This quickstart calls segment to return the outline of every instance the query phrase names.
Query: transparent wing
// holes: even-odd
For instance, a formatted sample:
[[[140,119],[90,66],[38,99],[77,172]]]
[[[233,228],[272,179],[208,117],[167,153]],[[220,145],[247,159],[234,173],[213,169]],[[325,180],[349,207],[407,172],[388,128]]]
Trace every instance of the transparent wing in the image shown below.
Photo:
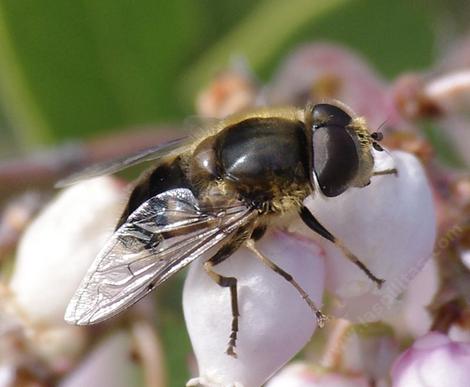
[[[82,325],[92,324],[108,318],[130,306],[193,260],[215,250],[217,246],[229,241],[239,228],[254,221],[258,214],[239,202],[224,208],[210,209],[202,208],[189,189],[174,189],[155,196],[142,204],[114,234],[95,260],[69,304],[64,318],[67,322]]]
[[[151,147],[134,154],[99,164],[90,166],[90,167],[71,175],[56,183],[56,187],[60,188],[68,186],[82,180],[115,173],[122,170],[137,164],[158,159],[174,151],[183,149],[189,145],[192,141],[192,137],[185,137],[179,139],[173,140],[166,143]]]

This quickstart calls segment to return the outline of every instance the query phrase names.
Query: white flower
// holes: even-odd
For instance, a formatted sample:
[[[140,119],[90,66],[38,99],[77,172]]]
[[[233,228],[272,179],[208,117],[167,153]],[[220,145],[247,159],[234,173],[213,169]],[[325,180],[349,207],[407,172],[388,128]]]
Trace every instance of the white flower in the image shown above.
[[[59,386],[65,387],[101,386],[124,387],[130,386],[135,384],[135,377],[138,372],[137,363],[133,361],[131,356],[132,346],[132,340],[128,333],[121,331],[115,333],[99,345],[74,372],[69,375]]]
[[[432,318],[427,308],[433,299],[438,289],[439,285],[438,267],[435,260],[431,259],[425,265],[415,278],[410,282],[409,286],[404,293],[399,302],[391,308],[389,313],[384,317],[384,321],[393,326],[395,333],[401,337],[407,337],[411,336],[416,338],[425,334],[429,331],[432,323]]]
[[[267,383],[266,387],[367,387],[370,385],[368,381],[365,377],[358,375],[344,375],[337,373],[314,372],[314,369],[303,363],[295,363],[286,367],[278,374]]]
[[[270,234],[259,243],[261,250],[295,277],[319,305],[323,281],[322,258],[326,263],[327,288],[343,301],[343,305],[331,313],[336,316],[340,315],[353,321],[367,322],[381,319],[431,256],[436,232],[436,223],[431,191],[423,170],[417,159],[403,152],[395,152],[391,155],[384,152],[376,154],[376,171],[396,167],[399,176],[390,175],[374,177],[371,186],[360,189],[352,189],[335,199],[326,199],[318,195],[307,199],[306,204],[323,225],[355,253],[374,274],[386,281],[381,291],[377,290],[376,285],[356,266],[347,260],[339,248],[309,230],[293,225],[292,230],[304,232],[310,238],[315,238],[322,248],[304,241],[300,244],[295,235],[277,231]],[[200,261],[193,264],[186,283],[183,301],[188,328],[199,365],[200,377],[193,380],[191,385],[198,383],[207,386],[259,386],[277,369],[302,348],[314,330],[311,312],[291,286],[279,276],[265,268],[246,250],[242,249],[216,268],[219,273],[239,278],[240,328],[237,345],[238,360],[224,354],[231,325],[230,296],[228,289],[219,287],[206,274]]]
[[[91,263],[113,230],[121,208],[123,189],[113,178],[99,178],[77,184],[63,191],[45,208],[26,230],[19,245],[14,272],[9,286],[15,297],[15,302],[26,312],[30,321],[35,323],[62,324],[65,308]]]
[[[470,269],[470,250],[466,250],[461,253],[461,259],[463,263],[467,268],[469,271]]]
[[[468,387],[470,379],[470,343],[453,342],[446,335],[436,332],[432,332],[418,340],[396,360],[392,370],[393,387]]]
[[[314,314],[292,285],[283,278],[265,266],[247,249],[242,248],[224,262],[215,267],[216,272],[238,278],[238,297],[240,310],[239,331],[236,349],[237,359],[225,354],[231,326],[231,309],[229,289],[221,287],[211,280],[203,268],[202,262],[198,261],[192,264],[184,287],[183,304],[187,326],[198,363],[200,377],[193,380],[190,385],[197,383],[207,386],[239,386],[250,387],[259,386],[301,349],[311,337],[316,327],[316,319]],[[262,252],[295,278],[320,308],[322,298],[324,269],[320,249],[311,241],[301,236],[275,230],[266,235],[256,246]]]
[[[1,365],[3,366],[0,366],[0,386],[14,386],[15,376],[15,371],[14,367],[9,366],[5,365]]]
[[[377,382],[388,379],[390,367],[400,351],[399,343],[395,338],[391,329],[382,323],[373,323],[371,324],[352,326],[350,331],[345,335],[339,343],[342,347],[337,351],[341,351],[341,362],[335,366],[343,371],[348,371],[354,374],[362,374],[370,380],[374,380]]]
[[[375,152],[376,171],[394,167],[398,170],[398,176],[390,175],[372,177],[372,182],[368,187],[350,190],[335,198],[325,198],[320,195],[307,198],[306,204],[319,221],[334,235],[338,238],[378,277],[386,280],[381,290],[355,265],[347,260],[341,250],[328,241],[318,236],[318,241],[325,250],[326,284],[327,288],[341,300],[342,304],[333,314],[353,321],[363,322],[380,320],[432,255],[436,231],[436,221],[431,190],[422,167],[414,156],[397,150],[390,155],[385,152]],[[314,236],[312,231],[306,230],[310,235]]]
[[[118,181],[111,178],[100,178],[77,184],[63,191],[38,215],[25,232],[20,242],[14,268],[11,279],[4,290],[2,308],[0,308],[0,326],[3,331],[16,332],[25,342],[26,349],[48,363],[51,369],[60,373],[70,368],[83,349],[88,337],[83,328],[67,325],[63,319],[65,308],[89,266],[114,228],[121,206],[123,187]],[[6,362],[15,355],[10,352],[5,354]]]

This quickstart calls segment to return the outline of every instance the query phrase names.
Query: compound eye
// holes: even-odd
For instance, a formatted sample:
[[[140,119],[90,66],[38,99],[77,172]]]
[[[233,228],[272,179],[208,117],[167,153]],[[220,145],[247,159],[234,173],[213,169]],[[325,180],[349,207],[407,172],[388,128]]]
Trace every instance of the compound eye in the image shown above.
[[[332,125],[341,127],[345,127],[351,123],[351,116],[349,115],[343,110],[336,106],[329,104],[318,104],[313,107],[312,115],[313,125],[315,127],[319,127],[327,125]]]
[[[347,189],[358,172],[359,166],[359,159],[356,144],[350,134],[344,127],[333,125],[328,125],[313,130],[313,169],[322,192],[326,197],[334,197],[339,195]]]

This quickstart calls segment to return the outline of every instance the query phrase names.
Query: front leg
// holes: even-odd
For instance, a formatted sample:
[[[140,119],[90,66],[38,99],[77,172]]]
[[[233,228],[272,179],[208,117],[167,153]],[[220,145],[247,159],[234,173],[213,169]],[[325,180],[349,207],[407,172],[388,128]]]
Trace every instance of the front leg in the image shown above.
[[[398,170],[395,168],[384,169],[386,170],[377,171],[373,172],[372,176],[392,175],[398,176]]]
[[[363,271],[371,280],[375,282],[378,288],[380,289],[385,280],[377,277],[373,274],[361,260],[357,257],[338,239],[334,236],[322,225],[319,222],[309,210],[304,206],[300,209],[300,216],[304,223],[311,229],[323,237],[327,239],[333,243],[340,248],[346,257]]]

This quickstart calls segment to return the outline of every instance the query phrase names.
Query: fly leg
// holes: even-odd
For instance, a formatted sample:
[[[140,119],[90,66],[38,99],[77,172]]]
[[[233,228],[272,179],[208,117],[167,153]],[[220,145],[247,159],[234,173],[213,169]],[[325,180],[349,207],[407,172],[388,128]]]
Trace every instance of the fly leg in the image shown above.
[[[246,230],[241,230],[232,241],[225,245],[211,258],[204,263],[204,269],[213,280],[221,287],[226,287],[230,288],[232,317],[231,330],[228,345],[226,352],[229,356],[236,358],[237,356],[235,350],[238,331],[238,321],[240,316],[238,304],[237,283],[237,279],[234,277],[230,277],[224,276],[214,271],[213,267],[224,261],[232,255],[248,237]]]
[[[379,171],[377,171],[373,172],[371,177],[387,175],[395,175],[395,177],[398,177],[398,170],[395,168],[388,168],[390,169],[386,169]],[[369,178],[369,181],[363,186],[365,187],[371,184],[371,180]]]
[[[332,235],[329,231],[324,228],[314,216],[306,207],[302,207],[300,211],[300,216],[303,221],[308,227],[333,243],[342,250],[346,257],[363,271],[372,281],[376,283],[377,287],[380,289],[385,280],[377,277],[373,274],[361,260],[357,257],[338,239]]]
[[[394,174],[392,175],[398,176],[398,170],[395,168],[389,168],[384,170],[373,172],[372,176],[376,176],[387,175]]]
[[[328,318],[315,304],[311,299],[304,289],[298,284],[292,276],[277,265],[257,249],[253,240],[251,239],[245,242],[245,244],[249,250],[251,250],[261,262],[276,273],[283,277],[286,280],[296,289],[312,310],[314,312],[317,319],[317,323],[319,327],[323,327],[325,323]]]

